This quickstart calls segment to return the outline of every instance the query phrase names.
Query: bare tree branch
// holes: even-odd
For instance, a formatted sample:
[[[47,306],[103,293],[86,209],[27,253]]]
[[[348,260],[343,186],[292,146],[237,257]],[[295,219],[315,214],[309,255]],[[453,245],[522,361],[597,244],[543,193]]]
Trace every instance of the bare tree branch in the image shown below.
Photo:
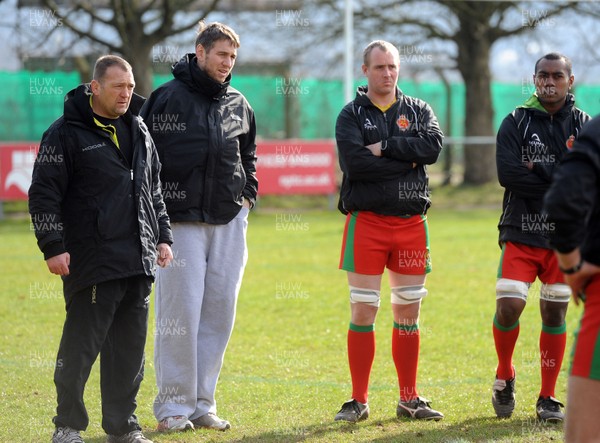
[[[95,35],[92,31],[95,21],[100,21],[104,23],[106,22],[95,15],[96,13],[90,14],[91,21],[88,31],[82,30],[69,19],[70,14],[75,12],[77,10],[74,9],[66,14],[62,14],[59,10],[58,5],[52,0],[42,0],[43,5],[54,12],[57,17],[61,20],[64,25],[80,37],[88,39],[108,48],[112,51],[119,52],[119,47],[112,43]],[[84,8],[78,8],[82,10]]]
[[[87,40],[108,49],[110,52],[122,54],[132,65],[138,86],[144,95],[150,93],[152,80],[151,76],[152,68],[150,56],[153,46],[169,37],[183,33],[197,26],[199,20],[206,18],[208,14],[216,9],[221,0],[211,0],[208,6],[200,11],[193,10],[195,0],[109,0],[107,7],[103,8],[94,7],[90,0],[72,0],[66,8],[59,6],[56,0],[41,0],[42,5],[51,11],[63,23],[61,28],[67,29],[79,38]],[[175,24],[175,15],[181,12],[189,12],[188,17],[182,24]]]
[[[428,38],[434,38],[447,39],[452,37],[429,21],[407,16],[403,16],[400,18],[392,18],[389,13],[390,10],[399,6],[398,2],[383,3],[385,4],[370,5],[355,14],[356,18],[366,20],[364,19],[375,18],[381,22],[384,27],[393,26],[409,26],[413,25],[418,27],[425,31]],[[415,2],[408,0],[402,3],[402,6]]]

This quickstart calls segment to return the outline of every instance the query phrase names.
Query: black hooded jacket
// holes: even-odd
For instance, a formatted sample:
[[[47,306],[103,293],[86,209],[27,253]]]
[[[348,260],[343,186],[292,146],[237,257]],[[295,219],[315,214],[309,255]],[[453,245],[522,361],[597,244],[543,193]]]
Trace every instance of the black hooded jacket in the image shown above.
[[[565,157],[557,169],[552,185],[544,199],[544,206],[549,222],[555,226],[556,235],[552,236],[550,242],[552,247],[562,253],[568,253],[579,247],[584,260],[594,264],[600,267],[600,117],[596,117],[585,125],[572,150]]]
[[[130,165],[109,134],[95,124],[90,101],[91,91],[87,83],[69,92],[65,99],[64,114],[50,126],[43,135],[34,167],[29,195],[29,209],[39,246],[46,259],[66,252],[70,253],[70,274],[64,278],[65,293],[70,293],[101,282],[136,275],[155,276],[158,243],[173,243],[168,217],[162,197],[159,177],[160,165],[154,144],[143,121],[137,114],[144,99],[134,94],[128,112],[122,117],[130,125],[134,164]]]
[[[372,103],[366,94],[368,89],[364,86],[358,88],[356,98],[342,109],[336,123],[336,138],[340,165],[343,175],[338,208],[343,213],[360,210],[369,211],[384,215],[396,215],[400,216],[425,214],[430,205],[426,165],[435,163],[441,151],[443,135],[431,107],[422,100],[404,95],[398,88],[396,92],[397,101],[384,113]],[[382,156],[375,156],[365,146],[382,141]]]
[[[184,222],[197,221],[212,224],[225,224],[232,220],[241,210],[244,197],[254,204],[259,184],[256,176],[256,151],[255,138],[256,132],[254,112],[242,94],[229,85],[229,78],[222,84],[215,81],[199,68],[195,54],[188,54],[173,66],[174,79],[158,87],[147,100],[141,111],[156,144],[162,166],[161,176],[165,203],[172,222]]]
[[[568,94],[565,105],[557,112],[552,115],[545,110],[534,95],[504,119],[497,134],[496,159],[499,183],[505,188],[503,203],[503,211],[498,225],[500,243],[511,241],[535,247],[550,248],[548,240],[554,233],[553,226],[542,212],[543,198],[550,186],[554,170],[572,145],[573,139],[577,137],[584,123],[589,120],[590,116],[576,107],[573,95]]]

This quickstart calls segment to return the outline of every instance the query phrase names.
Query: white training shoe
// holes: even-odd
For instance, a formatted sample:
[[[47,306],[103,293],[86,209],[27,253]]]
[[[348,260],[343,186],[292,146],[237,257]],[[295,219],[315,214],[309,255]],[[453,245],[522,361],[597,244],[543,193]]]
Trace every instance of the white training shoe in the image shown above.
[[[209,413],[192,420],[193,425],[200,428],[205,428],[223,431],[230,429],[231,425],[227,420],[220,419],[215,413]]]
[[[171,416],[165,418],[158,423],[157,430],[160,432],[170,432],[192,430],[194,429],[194,426],[190,420],[185,416]]]

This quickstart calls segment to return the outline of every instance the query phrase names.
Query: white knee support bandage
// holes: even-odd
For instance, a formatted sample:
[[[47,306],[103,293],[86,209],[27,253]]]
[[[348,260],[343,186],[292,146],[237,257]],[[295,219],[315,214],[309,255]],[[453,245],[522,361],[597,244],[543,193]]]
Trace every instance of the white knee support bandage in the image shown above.
[[[428,291],[424,287],[424,285],[414,285],[412,286],[397,286],[391,288],[391,303],[394,304],[406,305],[418,302],[427,295]]]
[[[501,278],[497,280],[496,287],[496,298],[519,298],[526,301],[530,284],[525,282],[509,279]]]
[[[571,295],[571,290],[568,285],[564,284],[556,283],[558,284],[543,284],[540,290],[540,298],[543,300],[557,302],[569,302]]]
[[[359,288],[350,285],[350,299],[351,303],[364,303],[368,305],[373,306],[378,308],[380,305],[380,291],[371,289]]]

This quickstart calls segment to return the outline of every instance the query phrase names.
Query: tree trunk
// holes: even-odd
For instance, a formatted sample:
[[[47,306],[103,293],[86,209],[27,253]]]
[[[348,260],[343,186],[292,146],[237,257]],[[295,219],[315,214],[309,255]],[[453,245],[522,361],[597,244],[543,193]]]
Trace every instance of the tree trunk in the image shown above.
[[[139,47],[133,48],[122,56],[131,64],[136,84],[135,88],[135,92],[140,95],[147,98],[153,90],[153,86],[152,84],[153,78],[152,63],[150,63],[151,50],[151,46],[144,45]]]
[[[462,35],[464,41],[458,42],[459,52],[459,61],[458,66],[464,80],[466,89],[465,136],[494,136],[493,121],[493,108],[491,98],[491,75],[489,67],[489,59],[491,44],[487,35],[487,22],[483,23],[465,23],[461,26],[482,27],[476,31],[476,38],[470,33]],[[495,181],[497,177],[495,158],[495,143],[489,144],[466,144],[464,148],[464,183],[476,185]]]

